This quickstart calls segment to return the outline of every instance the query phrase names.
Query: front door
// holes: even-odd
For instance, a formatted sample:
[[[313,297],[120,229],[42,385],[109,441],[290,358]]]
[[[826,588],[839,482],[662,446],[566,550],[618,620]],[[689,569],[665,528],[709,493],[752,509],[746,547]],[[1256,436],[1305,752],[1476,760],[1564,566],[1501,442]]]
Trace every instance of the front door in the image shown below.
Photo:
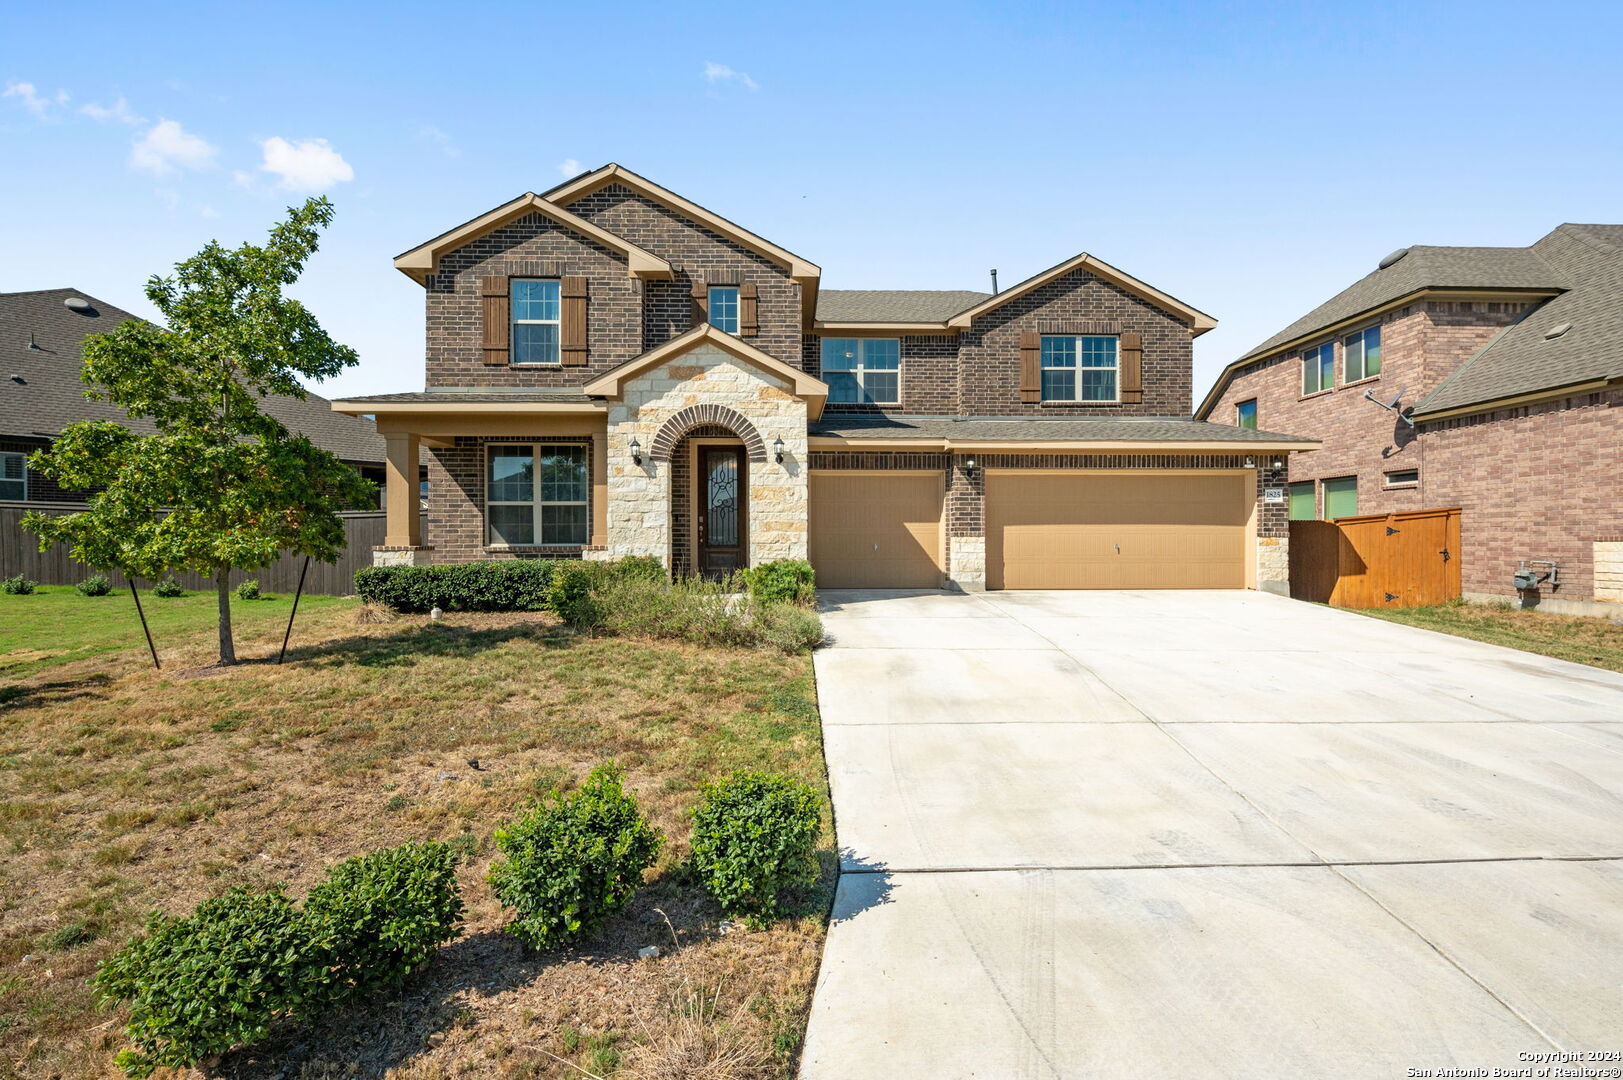
[[[698,571],[707,578],[720,578],[747,566],[747,474],[745,453],[743,446],[700,446],[699,451],[699,503],[697,517]]]

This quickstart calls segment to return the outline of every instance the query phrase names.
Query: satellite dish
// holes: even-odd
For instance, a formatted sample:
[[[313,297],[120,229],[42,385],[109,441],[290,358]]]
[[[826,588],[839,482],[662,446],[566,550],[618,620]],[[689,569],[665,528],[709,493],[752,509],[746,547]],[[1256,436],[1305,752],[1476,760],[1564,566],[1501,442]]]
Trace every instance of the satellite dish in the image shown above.
[[[1411,248],[1405,247],[1392,252],[1380,260],[1378,264],[1378,269],[1384,269],[1388,268],[1401,260],[1410,253]]]
[[[1413,429],[1415,425],[1411,417],[1404,412],[1400,404],[1403,396],[1406,391],[1406,387],[1401,387],[1389,402],[1383,401],[1375,397],[1372,389],[1368,388],[1364,391],[1363,397],[1388,411],[1396,412],[1399,418]]]

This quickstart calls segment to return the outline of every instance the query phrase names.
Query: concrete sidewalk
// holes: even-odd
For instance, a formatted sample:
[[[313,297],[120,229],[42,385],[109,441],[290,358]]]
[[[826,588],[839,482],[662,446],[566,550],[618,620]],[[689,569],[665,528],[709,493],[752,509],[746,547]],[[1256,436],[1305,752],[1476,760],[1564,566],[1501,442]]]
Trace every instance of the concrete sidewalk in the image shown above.
[[[806,1080],[897,1078],[1404,1076],[1412,1069],[1519,1067],[1552,1050],[1623,1050],[1623,700],[1623,676],[1253,592],[883,593],[828,593],[824,618],[834,643],[815,658],[843,873],[802,1059]]]

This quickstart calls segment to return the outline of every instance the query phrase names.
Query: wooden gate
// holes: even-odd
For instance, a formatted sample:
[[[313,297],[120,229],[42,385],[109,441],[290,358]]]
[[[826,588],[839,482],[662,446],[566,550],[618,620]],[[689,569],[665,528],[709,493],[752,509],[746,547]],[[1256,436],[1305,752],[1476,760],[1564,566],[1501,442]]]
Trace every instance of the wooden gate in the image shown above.
[[[1341,518],[1334,521],[1290,521],[1290,585],[1293,598],[1350,608],[1411,607],[1442,603],[1461,596],[1460,554],[1460,508],[1450,508]]]

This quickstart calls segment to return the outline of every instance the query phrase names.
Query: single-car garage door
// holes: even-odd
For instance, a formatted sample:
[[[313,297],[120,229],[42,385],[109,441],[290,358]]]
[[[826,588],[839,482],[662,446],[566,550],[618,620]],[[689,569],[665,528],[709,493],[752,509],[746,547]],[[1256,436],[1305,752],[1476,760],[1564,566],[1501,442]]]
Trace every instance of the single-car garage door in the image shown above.
[[[998,589],[1244,588],[1251,514],[1249,474],[1237,472],[1085,472],[1054,470],[987,470],[986,481],[987,587]]]
[[[937,588],[942,584],[941,525],[944,474],[939,470],[870,472],[813,470],[810,474],[809,507],[809,549],[819,588]]]

